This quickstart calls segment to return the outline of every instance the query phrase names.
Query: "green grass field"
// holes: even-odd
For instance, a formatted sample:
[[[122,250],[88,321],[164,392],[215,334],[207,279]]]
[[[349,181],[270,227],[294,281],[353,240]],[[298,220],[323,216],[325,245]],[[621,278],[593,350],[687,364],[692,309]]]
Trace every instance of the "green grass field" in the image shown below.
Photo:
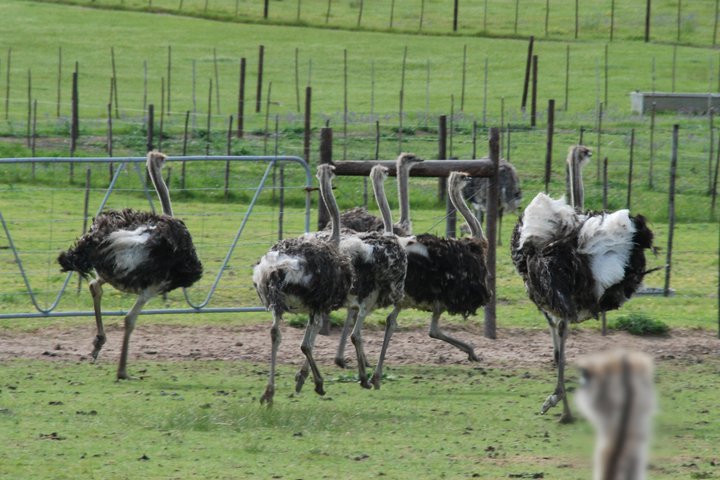
[[[639,296],[608,316],[611,324],[618,316],[636,314],[666,323],[670,328],[697,328],[712,336],[717,325],[718,222],[711,213],[709,191],[717,152],[706,116],[658,115],[651,159],[650,117],[630,114],[628,93],[638,90],[705,92],[720,90],[717,52],[712,49],[714,2],[684,2],[674,82],[672,67],[677,2],[653,2],[653,44],[641,42],[643,1],[617,2],[615,40],[609,45],[607,99],[605,95],[604,50],[608,35],[610,2],[581,2],[580,40],[574,41],[574,1],[552,1],[548,38],[544,37],[545,1],[523,1],[515,35],[513,1],[488,0],[488,27],[483,33],[484,1],[461,1],[460,35],[448,35],[450,2],[426,1],[424,35],[416,34],[419,2],[397,2],[393,29],[388,29],[388,2],[365,1],[362,28],[356,30],[359,1],[335,1],[326,27],[326,0],[302,0],[301,24],[295,25],[297,0],[272,0],[269,25],[262,21],[261,0],[239,0],[237,17],[232,0],[184,0],[181,14],[177,0],[110,0],[39,1],[9,0],[1,3],[0,44],[0,157],[31,156],[26,144],[28,100],[37,100],[37,155],[66,156],[69,150],[71,74],[79,61],[80,119],[79,156],[105,156],[112,48],[117,70],[118,117],[113,119],[115,155],[143,155],[146,148],[145,102],[171,110],[163,119],[163,151],[180,154],[185,111],[193,113],[188,154],[225,153],[228,117],[237,110],[238,61],[248,58],[246,138],[232,140],[230,151],[237,155],[275,152],[274,123],[278,118],[277,152],[302,155],[302,89],[313,85],[311,165],[317,160],[319,128],[328,122],[334,129],[334,158],[375,158],[375,121],[380,125],[379,158],[395,158],[399,148],[430,158],[437,158],[437,115],[453,113],[449,156],[472,157],[474,120],[478,122],[477,157],[487,152],[487,127],[511,123],[511,145],[502,147],[520,172],[526,205],[543,186],[548,99],[558,102],[550,194],[564,194],[564,157],[585,126],[584,142],[595,149],[594,162],[609,157],[609,209],[626,207],[630,129],[636,129],[632,210],[647,216],[661,252],[648,265],[664,265],[668,238],[668,192],[672,124],[680,124],[677,209],[671,297]],[[558,426],[556,415],[538,416],[538,408],[555,376],[550,365],[485,369],[475,366],[391,366],[381,391],[361,391],[348,373],[325,365],[328,396],[320,399],[310,391],[291,397],[293,369],[281,365],[274,409],[258,406],[269,366],[237,361],[136,362],[131,356],[132,368],[143,380],[113,384],[114,363],[4,360],[0,385],[0,478],[114,478],[589,478],[592,434],[587,422]],[[63,280],[54,259],[82,231],[85,167],[77,167],[71,182],[67,165],[38,164],[33,179],[30,166],[0,167],[0,208],[42,307],[52,303]],[[660,409],[651,460],[651,478],[716,478],[719,429],[713,420],[720,363],[709,356],[696,363],[675,360],[659,362],[657,376]],[[194,302],[205,298],[262,173],[261,165],[232,165],[229,197],[223,196],[224,164],[188,165],[185,188],[181,188],[180,165],[172,163],[171,188],[175,210],[192,232],[207,274],[189,293]],[[261,196],[210,306],[258,305],[249,277],[252,266],[277,237],[279,205],[270,188]],[[508,246],[514,217],[505,217],[498,257],[498,326],[543,329],[546,323],[529,299],[510,261]],[[444,203],[437,200],[435,179],[411,179],[414,231],[444,233]],[[4,235],[0,232],[0,313],[34,311]],[[205,326],[270,323],[266,313],[234,315],[141,316],[137,328],[152,324]],[[519,112],[527,43],[533,33],[539,58],[538,127],[529,128],[529,114]],[[287,167],[285,236],[297,235],[303,230],[304,178],[298,167]],[[93,328],[92,318],[2,320],[1,335],[38,331],[46,325]],[[137,173],[125,171],[107,206],[147,208]],[[336,194],[343,209],[363,203],[362,179],[338,177]],[[74,276],[58,310],[91,310],[91,298]],[[107,166],[92,166],[89,213],[93,214],[110,180]],[[594,163],[586,169],[586,207],[601,209],[602,191]],[[254,113],[258,47],[266,45],[262,110]],[[129,309],[133,298],[107,289],[103,301],[106,309]],[[409,310],[399,320],[402,327],[427,326],[427,315]],[[348,54],[348,128],[344,134],[343,50]],[[172,292],[166,300],[154,299],[147,308],[183,307],[182,292]],[[407,48],[402,131],[398,119],[403,52]],[[603,136],[597,143],[596,103],[604,101]],[[571,49],[568,104],[565,110],[566,45]],[[663,274],[658,272],[645,279],[648,286],[663,287]],[[207,130],[209,84],[213,82],[211,132]],[[380,328],[386,312],[373,313],[368,328]],[[463,109],[462,60],[467,45],[467,67]],[[168,46],[172,47],[171,89],[168,97]],[[395,186],[387,184],[391,207],[397,209]],[[300,99],[296,95],[295,51],[297,47]],[[58,114],[58,49],[62,51]],[[144,61],[147,65],[147,97],[144,102]],[[598,322],[587,322],[578,328],[599,329]],[[106,326],[121,323],[121,318],[107,318]]]
[[[0,400],[0,432],[6,444],[0,453],[0,470],[5,478],[65,479],[88,478],[214,478],[514,478],[589,479],[592,433],[586,422],[560,426],[553,415],[537,415],[538,400],[553,377],[549,369],[489,369],[462,367],[396,367],[381,391],[362,391],[338,375],[328,374],[328,395],[321,400],[311,392],[290,397],[292,372],[283,367],[278,387],[280,394],[272,411],[258,405],[266,366],[224,362],[137,363],[134,368],[147,370],[143,381],[111,383],[112,364],[15,361],[4,364]],[[657,376],[660,407],[651,458],[653,479],[716,478],[716,446],[720,438],[711,414],[716,409],[715,387],[720,364],[715,361],[699,364],[663,362]]]

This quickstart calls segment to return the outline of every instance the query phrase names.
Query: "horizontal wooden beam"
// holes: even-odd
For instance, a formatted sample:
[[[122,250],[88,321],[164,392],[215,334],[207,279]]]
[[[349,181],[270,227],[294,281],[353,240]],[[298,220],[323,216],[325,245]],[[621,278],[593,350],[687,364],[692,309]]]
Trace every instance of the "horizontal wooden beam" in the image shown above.
[[[428,160],[415,164],[410,171],[410,176],[417,177],[447,177],[450,172],[457,171],[464,172],[472,176],[479,177],[491,177],[494,173],[494,166],[489,158],[473,160]],[[367,176],[375,165],[382,165],[388,168],[390,176],[396,176],[396,161],[369,161],[348,160],[334,162],[335,170],[335,174],[339,176]]]

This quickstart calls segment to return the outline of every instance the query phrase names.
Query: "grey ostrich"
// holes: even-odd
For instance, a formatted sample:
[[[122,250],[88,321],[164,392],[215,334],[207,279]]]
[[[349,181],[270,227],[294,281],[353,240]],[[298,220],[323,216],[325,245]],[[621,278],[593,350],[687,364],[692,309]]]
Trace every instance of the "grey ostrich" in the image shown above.
[[[648,449],[651,439],[652,417],[656,409],[656,403],[653,382],[653,361],[649,355],[639,352],[612,351],[577,359],[581,374],[580,386],[576,391],[575,399],[580,410],[596,430],[596,442],[594,460],[594,480],[621,480],[625,479],[642,480],[646,479]]]
[[[162,205],[163,215],[127,209],[106,211],[94,218],[90,231],[79,238],[71,249],[59,255],[58,261],[63,271],[74,271],[87,278],[94,270],[95,278],[88,283],[94,306],[97,329],[92,356],[95,361],[106,340],[101,311],[102,285],[108,283],[121,292],[139,295],[136,301],[124,320],[124,337],[117,375],[118,380],[130,378],[126,369],[130,336],[143,306],[153,297],[181,287],[189,287],[202,277],[202,265],[197,256],[191,236],[184,223],[173,216],[169,193],[160,173],[166,158],[161,152],[151,151],[147,157],[147,169]]]
[[[522,199],[522,194],[519,177],[515,168],[512,164],[501,158],[498,168],[499,189],[498,206],[498,245],[501,244],[502,219],[505,212],[510,213],[517,211],[520,207]],[[463,189],[463,195],[471,204],[481,222],[487,210],[487,206],[488,190],[490,179],[483,177],[472,177]]]
[[[473,361],[479,360],[472,346],[443,332],[440,328],[439,322],[442,313],[459,314],[466,318],[489,300],[490,294],[486,282],[487,271],[486,266],[487,243],[479,223],[463,200],[461,191],[467,175],[456,173],[448,177],[448,190],[451,201],[469,223],[472,234],[472,238],[444,238],[429,234],[417,235],[406,248],[408,255],[408,265],[405,286],[405,298],[400,307],[396,307],[388,317],[381,355],[371,381],[379,389],[386,351],[396,325],[396,319],[401,308],[414,308],[432,313],[429,336],[447,342],[468,354],[468,358]],[[398,158],[398,181],[401,198],[401,221],[410,226],[409,204],[407,184],[410,167],[414,162],[414,157],[402,155]]]
[[[365,388],[370,388],[366,371],[366,360],[362,336],[362,330],[366,316],[375,309],[390,306],[399,306],[404,294],[403,289],[407,267],[407,255],[404,248],[412,239],[401,240],[394,234],[389,205],[382,186],[387,176],[387,169],[381,166],[374,166],[370,175],[375,196],[383,218],[385,232],[354,232],[343,229],[339,245],[340,251],[351,258],[354,276],[354,284],[348,295],[347,304],[349,310],[335,362],[339,363],[338,358],[344,362],[344,347],[350,326],[354,324],[352,331],[351,338],[356,350],[360,385]],[[296,388],[300,389],[308,373],[306,363],[298,374]]]
[[[350,258],[339,249],[340,237],[339,212],[332,193],[333,166],[329,165],[319,165],[317,174],[320,184],[320,190],[331,216],[332,230],[331,235],[323,237],[313,234],[277,242],[260,260],[253,269],[253,282],[257,292],[266,309],[272,313],[273,319],[271,330],[271,363],[268,384],[260,400],[271,406],[275,391],[275,376],[277,353],[281,340],[280,324],[284,313],[309,313],[309,318],[301,348],[312,371],[316,393],[324,395],[323,379],[313,357],[312,351],[317,333],[323,318],[346,303],[353,281],[353,272]]]
[[[583,188],[581,170],[590,158],[590,152],[582,146],[580,151],[568,157],[572,200],[578,211],[562,199],[555,200],[540,192],[527,207],[514,229],[511,242],[511,256],[516,269],[524,281],[529,297],[544,314],[550,327],[554,346],[554,358],[558,372],[556,389],[546,400],[541,409],[542,414],[562,400],[564,407],[560,422],[571,422],[572,417],[564,388],[565,345],[571,323],[579,323],[597,316],[600,312],[617,309],[638,289],[647,271],[644,249],[652,249],[653,234],[642,215],[631,216],[629,211],[579,213],[583,208]]]

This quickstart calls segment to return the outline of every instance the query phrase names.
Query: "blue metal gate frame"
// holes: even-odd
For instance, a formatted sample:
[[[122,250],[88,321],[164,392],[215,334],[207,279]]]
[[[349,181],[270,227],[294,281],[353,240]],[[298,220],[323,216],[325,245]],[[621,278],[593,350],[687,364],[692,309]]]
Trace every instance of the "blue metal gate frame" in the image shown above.
[[[143,315],[206,313],[258,312],[266,310],[262,306],[244,307],[221,307],[215,308],[207,306],[210,302],[257,201],[265,186],[269,174],[278,163],[298,163],[305,171],[305,232],[309,232],[310,222],[310,190],[312,186],[312,177],[310,168],[302,157],[290,156],[170,156],[166,160],[170,162],[187,161],[193,162],[216,161],[268,163],[266,168],[215,278],[204,300],[196,304],[191,301],[185,289],[184,295],[188,308],[162,309],[149,309],[141,311]],[[47,308],[43,308],[39,305],[4,217],[0,210],[0,224],[5,235],[36,312],[2,313],[0,319],[29,318],[51,318],[85,316],[94,316],[94,311],[75,311],[59,312],[55,311],[69,284],[72,272],[68,273],[53,303]],[[125,165],[129,164],[135,167],[144,185],[144,177],[139,165],[146,163],[146,157],[34,157],[30,158],[0,158],[0,167],[10,164],[52,163],[95,164],[107,164],[112,163],[118,165],[96,213],[100,213],[105,206]],[[124,316],[128,311],[118,310],[114,311],[102,311],[103,315],[112,316]],[[145,186],[146,195],[154,212],[152,197]]]

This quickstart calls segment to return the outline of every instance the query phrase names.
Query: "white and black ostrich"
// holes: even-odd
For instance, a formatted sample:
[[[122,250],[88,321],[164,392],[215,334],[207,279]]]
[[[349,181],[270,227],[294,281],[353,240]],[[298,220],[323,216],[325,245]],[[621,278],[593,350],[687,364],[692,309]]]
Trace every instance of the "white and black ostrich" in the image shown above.
[[[398,238],[393,232],[393,227],[389,205],[385,194],[383,185],[387,175],[387,168],[380,166],[374,166],[370,174],[374,194],[383,218],[384,232],[363,232],[343,234],[340,241],[340,250],[351,257],[354,271],[354,284],[348,299],[348,313],[336,355],[335,363],[345,367],[344,348],[350,326],[354,324],[352,331],[351,338],[356,350],[360,383],[363,388],[371,388],[366,371],[366,363],[362,335],[362,329],[366,316],[375,309],[393,306],[398,309],[404,295],[404,286],[407,264],[406,246],[413,241],[412,237]]]
[[[517,211],[520,207],[522,199],[522,193],[518,174],[514,166],[505,160],[501,158],[498,168],[499,189],[498,204],[498,244],[501,244],[501,240],[502,218],[505,213],[511,213]],[[490,179],[485,177],[472,177],[463,189],[464,198],[469,201],[475,211],[477,217],[482,222],[483,217],[487,210],[487,202]]]
[[[468,354],[468,358],[473,361],[479,360],[472,346],[443,332],[438,324],[442,313],[459,314],[466,318],[488,302],[490,295],[486,282],[487,273],[486,262],[487,242],[483,235],[480,224],[463,200],[462,191],[467,175],[454,171],[448,179],[448,193],[454,206],[464,217],[470,226],[472,234],[471,238],[444,238],[429,234],[417,235],[407,247],[408,263],[405,285],[405,296],[401,308],[414,308],[432,313],[429,336],[447,342]],[[401,219],[409,223],[409,204],[407,185],[410,167],[414,162],[414,157],[400,155],[397,168],[399,189],[401,193]],[[393,332],[396,327],[396,319],[400,309],[396,307],[387,319],[385,336],[378,365],[371,381],[379,389],[386,351]]]
[[[557,387],[542,405],[541,414],[562,400],[564,408],[560,422],[573,421],[564,386],[565,346],[570,324],[597,317],[603,311],[618,309],[639,287],[647,271],[644,250],[652,248],[653,234],[642,215],[631,216],[628,211],[579,213],[563,199],[555,200],[540,192],[527,207],[514,229],[511,242],[511,256],[516,269],[523,279],[529,297],[544,314],[550,326],[554,347],[554,358],[558,371]],[[579,152],[572,152],[568,157],[572,198],[578,210],[582,210],[583,189],[581,170],[590,158],[590,151],[578,145]]]
[[[580,410],[595,428],[596,436],[593,475],[594,480],[621,480],[625,479],[642,480],[646,479],[649,445],[651,440],[652,418],[656,409],[656,402],[653,381],[653,361],[649,355],[639,352],[614,351],[597,354],[579,359],[577,363],[581,373],[580,385],[575,394],[575,400]]]
[[[263,304],[273,315],[271,334],[272,345],[270,374],[266,389],[260,400],[272,404],[275,388],[275,373],[277,352],[281,339],[280,325],[283,313],[309,313],[309,318],[301,348],[312,371],[317,394],[324,395],[323,380],[312,354],[315,339],[324,317],[345,304],[353,283],[353,272],[350,258],[339,249],[340,237],[339,212],[332,193],[333,166],[320,164],[317,175],[320,183],[320,190],[331,217],[332,231],[329,236],[320,236],[313,234],[277,242],[260,260],[253,270],[253,283]]]
[[[152,150],[147,157],[147,169],[162,205],[163,215],[129,209],[119,211],[109,210],[100,214],[94,219],[89,232],[80,237],[72,248],[60,254],[58,259],[63,271],[74,271],[85,277],[95,272],[95,278],[88,283],[94,306],[97,328],[92,356],[95,361],[106,340],[101,311],[102,285],[108,283],[121,292],[137,294],[138,298],[124,320],[124,337],[117,375],[117,380],[130,378],[126,369],[130,336],[135,326],[137,317],[145,304],[154,296],[166,293],[180,287],[189,287],[202,277],[202,265],[197,256],[191,236],[184,223],[173,216],[168,190],[160,173],[167,156]]]

